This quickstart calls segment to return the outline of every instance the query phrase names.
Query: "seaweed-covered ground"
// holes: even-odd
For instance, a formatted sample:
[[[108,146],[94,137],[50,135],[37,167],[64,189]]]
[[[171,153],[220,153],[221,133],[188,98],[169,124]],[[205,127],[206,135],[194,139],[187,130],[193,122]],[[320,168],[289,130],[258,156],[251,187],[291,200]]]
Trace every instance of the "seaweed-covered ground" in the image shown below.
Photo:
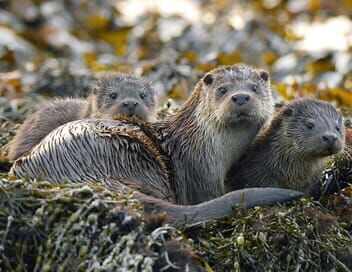
[[[304,96],[315,97],[329,101],[340,107],[344,114],[346,127],[352,127],[352,1],[275,0],[271,1],[189,0],[166,1],[160,0],[100,0],[51,0],[2,0],[0,4],[0,174],[0,271],[112,271],[127,270],[160,271],[185,270],[190,266],[193,270],[220,271],[352,271],[352,187],[348,187],[352,182],[352,133],[350,129],[349,147],[343,155],[333,160],[321,177],[330,196],[316,202],[305,199],[286,206],[263,207],[247,210],[237,207],[232,217],[189,228],[183,226],[169,227],[163,214],[150,218],[140,213],[140,205],[129,196],[108,192],[104,188],[94,185],[81,186],[67,184],[56,186],[43,182],[34,183],[18,180],[9,180],[6,174],[11,164],[6,158],[10,141],[25,118],[41,104],[55,96],[86,97],[97,73],[103,71],[120,71],[146,77],[151,81],[159,96],[160,118],[176,109],[188,96],[198,79],[207,71],[219,65],[244,62],[266,69],[271,73],[276,103]]]
[[[141,213],[141,204],[134,200],[132,194],[123,195],[109,191],[97,184],[83,185],[72,184],[54,185],[44,181],[33,182],[10,179],[3,175],[0,182],[0,271],[187,271],[261,271],[350,271],[352,267],[352,201],[352,187],[347,187],[339,193],[329,197],[324,205],[304,198],[288,205],[278,205],[274,207],[258,207],[248,210],[241,207],[234,207],[233,216],[189,227],[181,225],[172,227],[167,224],[167,217],[163,214],[148,216]],[[351,175],[351,162],[348,167]]]

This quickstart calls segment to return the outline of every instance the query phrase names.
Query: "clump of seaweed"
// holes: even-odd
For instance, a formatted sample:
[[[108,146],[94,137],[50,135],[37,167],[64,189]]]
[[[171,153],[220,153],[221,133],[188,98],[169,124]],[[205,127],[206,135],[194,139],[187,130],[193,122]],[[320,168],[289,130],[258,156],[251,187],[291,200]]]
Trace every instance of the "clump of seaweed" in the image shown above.
[[[180,232],[173,228],[162,224],[164,220],[159,220],[160,224],[156,224],[157,220],[143,216],[140,212],[141,205],[129,195],[121,195],[107,191],[102,185],[95,185],[70,184],[56,185],[46,182],[32,182],[20,180],[9,181],[5,176],[0,181],[0,271],[72,271],[72,267],[76,271],[165,271],[184,270],[193,257],[188,245],[182,242],[183,237]]]
[[[339,192],[346,187],[352,184],[352,153],[350,154],[345,154],[340,156],[334,161],[332,163],[326,170],[325,168],[322,178],[322,182],[325,194],[328,195]]]
[[[194,245],[198,252],[215,271],[327,271],[334,268],[340,271],[349,271],[352,267],[352,228],[348,229],[346,224],[331,214],[319,204],[315,203],[308,199],[302,199],[291,205],[281,205],[270,208],[266,207],[258,207],[248,210],[241,208],[234,209],[233,218],[227,218],[211,222],[187,231],[188,236],[194,240]]]

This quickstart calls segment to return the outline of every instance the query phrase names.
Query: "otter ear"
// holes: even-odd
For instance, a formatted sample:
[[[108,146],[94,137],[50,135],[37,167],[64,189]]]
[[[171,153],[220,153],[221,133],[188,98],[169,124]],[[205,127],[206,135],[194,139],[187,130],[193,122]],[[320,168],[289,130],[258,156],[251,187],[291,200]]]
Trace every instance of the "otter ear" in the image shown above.
[[[212,84],[214,79],[213,80],[213,75],[209,73],[208,74],[207,73],[203,79],[203,83],[204,81],[205,85],[208,85]]]
[[[260,70],[259,73],[260,78],[267,82],[269,81],[270,77],[270,76],[269,72],[268,72],[264,70]]]
[[[293,115],[293,109],[291,108],[287,108],[283,110],[283,114],[288,117]]]

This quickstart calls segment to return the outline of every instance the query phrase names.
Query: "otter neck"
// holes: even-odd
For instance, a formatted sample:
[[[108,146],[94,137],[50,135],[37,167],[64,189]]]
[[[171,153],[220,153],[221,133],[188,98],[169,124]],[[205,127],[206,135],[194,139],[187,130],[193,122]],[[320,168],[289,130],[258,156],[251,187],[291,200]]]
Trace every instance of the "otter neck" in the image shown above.
[[[94,108],[92,104],[93,104],[93,95],[91,94],[87,97],[86,101],[87,101],[86,107],[83,110],[81,116],[82,114],[82,119],[84,119],[89,118],[92,114],[94,110]]]
[[[170,157],[174,167],[174,178],[172,186],[178,199],[175,200],[179,204],[197,204],[217,197],[224,194],[224,178],[231,165],[242,155],[250,143],[248,139],[253,139],[259,129],[250,125],[246,126],[242,124],[228,127],[215,121],[207,112],[209,108],[206,101],[210,101],[202,96],[201,90],[202,86],[198,85],[196,89],[188,100],[179,110],[176,115],[171,116],[166,120],[162,129],[165,141],[163,145]]]

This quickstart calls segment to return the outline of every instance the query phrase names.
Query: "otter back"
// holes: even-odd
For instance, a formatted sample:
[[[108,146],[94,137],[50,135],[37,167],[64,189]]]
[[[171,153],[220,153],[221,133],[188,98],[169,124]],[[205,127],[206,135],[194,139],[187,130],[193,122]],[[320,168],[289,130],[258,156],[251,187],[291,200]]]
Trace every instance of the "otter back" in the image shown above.
[[[138,185],[143,185],[150,189],[153,195],[160,198],[174,200],[170,192],[167,168],[167,162],[153,142],[138,126],[120,121],[91,119],[84,121],[75,121],[60,127],[52,132],[38,145],[33,148],[29,155],[15,161],[11,175],[34,178],[40,176],[44,177],[53,182],[60,182],[66,179],[74,183],[103,180],[107,177],[128,182],[133,181]],[[27,162],[36,160],[36,164]]]
[[[68,122],[80,119],[87,106],[87,102],[82,99],[62,99],[51,102],[32,115],[27,118],[16,134],[10,145],[9,156],[9,160],[14,160],[26,154],[54,129]]]

